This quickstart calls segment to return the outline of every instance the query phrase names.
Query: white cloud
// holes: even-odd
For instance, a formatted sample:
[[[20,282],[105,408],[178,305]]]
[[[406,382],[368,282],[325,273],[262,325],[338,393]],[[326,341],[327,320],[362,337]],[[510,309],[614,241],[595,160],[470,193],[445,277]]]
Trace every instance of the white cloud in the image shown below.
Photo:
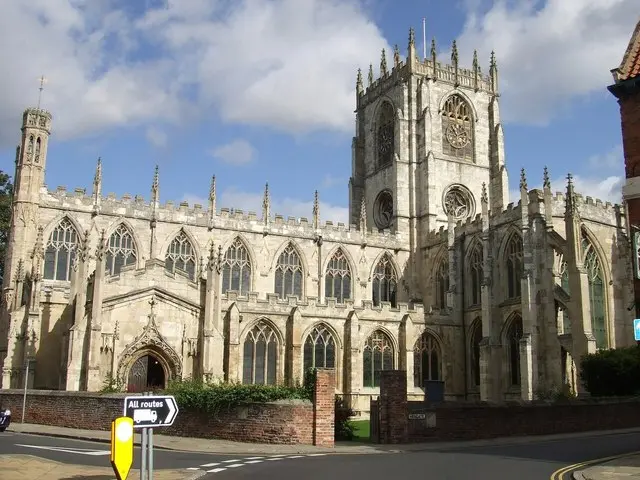
[[[262,212],[263,192],[248,192],[235,188],[229,188],[221,192],[217,201],[217,209],[225,207],[229,208],[240,209],[246,212],[251,211],[256,212],[260,217]],[[285,217],[292,216],[297,218],[304,217],[311,221],[313,214],[313,198],[307,201],[303,200],[285,197],[280,199],[271,195],[271,213],[272,219],[275,214],[283,215]],[[329,219],[335,223],[340,222],[348,224],[349,220],[348,208],[320,201],[320,216],[322,224]],[[183,199],[191,204],[196,203],[206,206],[209,202],[195,195],[186,194]]]
[[[337,185],[343,185],[347,183],[343,178],[334,176],[330,174],[326,174],[324,178],[323,177],[322,186],[324,188],[331,188]]]
[[[478,10],[479,2],[467,2],[468,12],[463,32],[458,40],[461,54],[466,64],[470,66],[472,50],[477,48],[485,66],[483,72],[488,73],[487,65],[490,51],[495,50],[498,61],[500,88],[504,94],[503,115],[505,120],[536,124],[546,124],[554,115],[561,114],[569,99],[596,92],[606,96],[606,86],[612,82],[610,70],[619,65],[638,18],[638,0],[529,0],[516,2],[497,0],[487,11]]]
[[[240,139],[236,139],[227,144],[212,149],[210,153],[213,157],[225,163],[233,165],[245,165],[252,162],[255,156],[255,150],[249,142]]]
[[[359,0],[155,0],[146,12],[134,12],[140,8],[119,0],[34,0],[29,2],[5,1],[0,18],[0,64],[11,66],[10,74],[0,76],[0,133],[0,146],[15,142],[22,110],[37,99],[38,77],[44,73],[49,79],[43,98],[43,107],[54,112],[56,136],[69,138],[110,127],[189,119],[193,121],[197,114],[210,116],[214,112],[229,122],[269,126],[287,132],[302,133],[320,129],[352,131],[356,68],[376,58],[386,42],[375,24],[368,19]]]
[[[151,126],[147,128],[145,134],[147,139],[151,145],[158,148],[162,148],[166,146],[168,142],[167,134],[161,130],[155,127]]]

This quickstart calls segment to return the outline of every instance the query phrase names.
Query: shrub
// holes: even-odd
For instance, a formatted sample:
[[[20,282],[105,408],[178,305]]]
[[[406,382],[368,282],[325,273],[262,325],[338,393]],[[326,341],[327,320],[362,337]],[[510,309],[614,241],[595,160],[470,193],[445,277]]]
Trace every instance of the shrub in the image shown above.
[[[334,429],[335,433],[334,436],[335,440],[351,440],[355,437],[354,430],[354,425],[348,420],[354,415],[354,411],[349,407],[343,398],[336,394],[335,403],[335,424]]]
[[[174,395],[181,408],[215,414],[224,409],[230,409],[240,405],[251,403],[263,403],[289,399],[304,399],[309,400],[308,391],[302,386],[291,387],[276,385],[249,385],[232,382],[215,384],[210,384],[196,380],[173,381],[167,388],[167,393]]]
[[[600,351],[593,354],[588,354],[583,357],[580,368],[580,377],[586,388],[592,396],[625,396],[640,393],[640,347],[634,346]]]

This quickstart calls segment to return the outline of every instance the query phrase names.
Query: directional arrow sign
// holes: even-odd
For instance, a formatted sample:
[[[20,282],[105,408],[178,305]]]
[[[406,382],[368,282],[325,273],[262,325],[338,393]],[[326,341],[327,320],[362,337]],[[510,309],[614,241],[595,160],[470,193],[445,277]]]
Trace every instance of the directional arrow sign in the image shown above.
[[[132,418],[134,428],[148,428],[172,426],[179,410],[176,402],[174,396],[129,396],[125,398],[124,409],[124,416]]]
[[[634,337],[636,341],[640,341],[640,319],[634,319],[633,325],[634,327]]]

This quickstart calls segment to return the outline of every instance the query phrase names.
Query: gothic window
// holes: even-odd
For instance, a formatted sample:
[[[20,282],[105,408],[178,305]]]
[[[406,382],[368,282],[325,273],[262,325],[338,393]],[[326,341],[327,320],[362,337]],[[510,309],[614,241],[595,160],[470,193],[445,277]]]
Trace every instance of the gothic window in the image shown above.
[[[378,116],[377,125],[377,136],[376,140],[377,144],[377,167],[380,168],[390,165],[392,162],[395,150],[395,116],[393,106],[388,102],[384,102],[381,106]]]
[[[35,152],[34,162],[37,163],[39,163],[40,159],[41,145],[41,139],[39,136],[36,141]]]
[[[230,290],[236,291],[241,295],[246,296],[251,288],[251,263],[248,250],[240,238],[236,238],[226,252],[222,272],[222,292],[225,293]]]
[[[480,385],[480,344],[483,338],[482,329],[482,322],[479,318],[473,321],[470,348],[471,376],[473,384],[476,387]]]
[[[112,234],[109,239],[105,257],[106,257],[105,270],[110,275],[118,275],[124,267],[136,264],[137,254],[132,234],[124,224],[120,224]]]
[[[469,269],[468,274],[470,279],[469,306],[481,305],[481,287],[483,279],[483,251],[481,243],[475,243],[472,248],[471,253],[469,256]]]
[[[600,261],[594,247],[583,232],[582,242],[582,246],[584,258],[584,266],[588,276],[589,297],[591,314],[591,324],[592,332],[596,340],[596,347],[599,349],[607,348],[608,341],[606,323],[605,296],[605,286],[604,277]]]
[[[246,337],[244,342],[243,363],[243,384],[265,384],[272,385],[276,384],[277,378],[278,352],[279,346],[278,338],[273,328],[263,321],[259,321],[249,332]]]
[[[414,386],[423,388],[425,385],[425,380],[441,380],[441,365],[439,347],[437,341],[433,335],[428,332],[424,332],[414,345]]]
[[[351,299],[351,283],[352,277],[348,261],[343,251],[340,248],[332,257],[329,262],[325,275],[325,297],[336,298],[337,303],[344,303],[344,299]]]
[[[506,334],[509,368],[510,382],[512,386],[520,385],[520,341],[523,336],[523,327],[521,315],[516,314],[510,321]]]
[[[454,185],[449,188],[446,191],[443,198],[443,204],[445,213],[453,218],[453,220],[463,220],[473,215],[474,210],[473,197],[467,188],[461,185]]]
[[[176,270],[187,274],[190,280],[195,281],[196,257],[195,252],[192,244],[184,231],[180,231],[170,244],[166,253],[165,262],[165,269],[169,272],[174,274]]]
[[[293,245],[289,244],[280,255],[277,262],[275,277],[275,292],[281,299],[285,299],[289,295],[294,295],[302,299],[303,268],[299,254]]]
[[[567,307],[559,302],[555,300],[556,322],[558,334],[571,334],[571,324],[569,315]]]
[[[373,217],[376,226],[380,231],[391,228],[393,217],[393,196],[389,190],[384,190],[378,194],[374,203],[374,208]]]
[[[505,251],[506,257],[507,283],[507,299],[518,298],[521,294],[521,280],[523,273],[523,246],[522,239],[519,235],[514,233],[511,236],[509,240]]]
[[[560,282],[560,286],[564,289],[567,294],[570,294],[569,280],[569,276],[568,272],[567,263],[566,261],[562,261],[559,271]]]
[[[374,271],[372,283],[373,287],[372,298],[374,306],[379,306],[381,302],[390,302],[392,307],[396,307],[397,275],[395,269],[388,254],[385,254],[378,263]]]
[[[27,161],[31,161],[34,151],[34,145],[35,139],[33,135],[30,135],[27,150]]]
[[[473,147],[474,143],[473,132],[473,123],[471,109],[467,102],[460,95],[454,94],[447,99],[444,105],[442,113],[443,152],[447,155],[463,160],[473,161],[474,156]]]
[[[392,370],[394,362],[394,352],[391,340],[384,332],[377,330],[367,339],[363,349],[363,387],[379,387],[380,383],[380,371],[385,370]]]
[[[436,275],[436,295],[437,293],[436,303],[437,307],[444,310],[447,306],[447,293],[450,287],[449,280],[449,263],[447,258],[445,256],[440,262]]]
[[[325,325],[317,325],[307,337],[304,346],[304,370],[311,368],[335,368],[336,362],[336,346],[334,337]]]
[[[69,281],[71,277],[71,270],[77,251],[79,241],[77,231],[69,219],[63,218],[53,231],[49,237],[45,250],[44,269],[44,279]]]

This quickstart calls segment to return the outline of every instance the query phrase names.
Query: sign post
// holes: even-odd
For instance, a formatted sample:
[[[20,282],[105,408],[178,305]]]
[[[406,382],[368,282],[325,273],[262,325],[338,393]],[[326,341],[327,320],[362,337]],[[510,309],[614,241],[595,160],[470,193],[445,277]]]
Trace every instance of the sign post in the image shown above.
[[[124,408],[124,416],[130,418],[132,422],[132,428],[137,429],[142,429],[141,434],[141,448],[142,452],[141,465],[140,480],[153,480],[153,429],[157,427],[167,427],[173,425],[179,410],[174,397],[167,395],[153,395],[148,392],[139,396],[131,396],[125,397]]]
[[[111,451],[110,462],[118,480],[126,480],[130,471],[133,461],[134,450],[133,441],[134,437],[133,420],[128,417],[118,417],[112,422],[111,431]]]

